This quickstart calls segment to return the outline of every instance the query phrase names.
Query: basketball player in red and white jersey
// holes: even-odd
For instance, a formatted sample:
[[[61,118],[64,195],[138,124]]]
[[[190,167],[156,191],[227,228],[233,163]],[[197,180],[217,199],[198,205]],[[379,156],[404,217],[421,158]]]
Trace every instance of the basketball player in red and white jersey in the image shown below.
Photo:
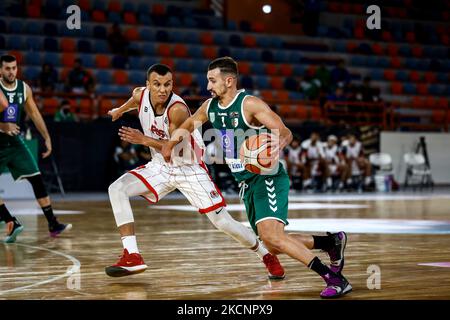
[[[172,132],[180,126],[191,114],[184,100],[172,92],[173,85],[172,72],[168,66],[160,64],[155,64],[148,69],[146,87],[136,88],[131,98],[119,108],[113,109],[109,113],[114,121],[121,117],[123,113],[135,109],[139,109],[139,118],[144,134],[138,130],[126,127],[122,127],[119,132],[121,139],[134,144],[141,144],[149,147],[153,158],[147,165],[139,167],[126,173],[111,184],[108,191],[115,219],[121,235],[124,249],[122,257],[117,263],[105,269],[106,274],[113,277],[118,277],[143,272],[147,267],[138,249],[134,228],[134,220],[129,198],[138,195],[143,196],[151,203],[155,203],[169,193],[177,189],[184,194],[191,204],[208,217],[215,227],[232,237],[244,246],[256,252],[267,267],[271,279],[284,279],[284,270],[276,257],[270,254],[254,233],[232,218],[225,208],[226,204],[224,199],[209,175],[205,165],[202,160],[204,145],[201,135],[198,131],[192,133],[190,141],[181,147],[184,155],[172,163],[166,163],[160,152],[164,144],[170,139]],[[179,149],[173,151],[179,154]]]
[[[304,167],[303,177],[304,181],[303,186],[305,189],[311,186],[312,181],[311,177],[319,174],[320,173],[324,182],[328,175],[328,169],[325,160],[325,156],[322,144],[320,140],[320,135],[314,131],[310,136],[310,139],[305,140],[301,145],[302,151],[300,155],[301,162],[303,163]]]
[[[342,190],[344,188],[345,180],[347,176],[347,166],[345,161],[341,160],[339,147],[337,143],[339,141],[335,135],[328,135],[327,142],[323,144],[323,148],[325,156],[325,160],[327,164],[329,176],[327,178],[327,187],[331,188],[333,184],[333,177],[339,177],[339,182],[338,189]]]
[[[371,165],[368,159],[365,157],[363,147],[361,142],[356,138],[355,134],[349,134],[348,141],[344,142],[341,149],[341,153],[347,164],[348,170],[347,180],[349,184],[351,181],[351,176],[356,171],[354,170],[360,171],[365,178],[364,183],[367,187],[371,182]]]

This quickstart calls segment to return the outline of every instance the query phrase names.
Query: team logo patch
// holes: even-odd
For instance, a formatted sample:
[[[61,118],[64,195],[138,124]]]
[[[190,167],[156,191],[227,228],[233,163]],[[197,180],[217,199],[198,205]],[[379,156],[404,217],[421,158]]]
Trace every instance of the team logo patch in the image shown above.
[[[144,112],[148,112],[148,107],[146,106],[145,105]]]
[[[218,192],[215,190],[211,191],[210,194],[211,198],[218,198],[219,196]]]
[[[215,113],[214,112],[210,112],[209,114],[209,118],[211,122],[214,122],[215,120]]]
[[[232,117],[231,122],[234,128],[236,128],[239,124],[239,119],[237,118],[233,118]]]

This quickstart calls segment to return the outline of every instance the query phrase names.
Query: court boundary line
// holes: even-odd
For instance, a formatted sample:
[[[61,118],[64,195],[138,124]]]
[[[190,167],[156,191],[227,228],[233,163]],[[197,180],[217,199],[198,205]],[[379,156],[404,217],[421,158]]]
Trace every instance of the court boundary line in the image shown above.
[[[72,262],[72,266],[64,273],[45,280],[36,282],[29,285],[24,286],[16,288],[5,290],[0,291],[0,296],[14,292],[19,292],[31,288],[56,281],[69,276],[75,273],[80,272],[80,267],[81,265],[79,260],[70,255],[58,251],[45,248],[41,247],[28,245],[24,244],[16,243],[15,245],[34,249],[38,250],[47,251],[52,253],[63,257]]]

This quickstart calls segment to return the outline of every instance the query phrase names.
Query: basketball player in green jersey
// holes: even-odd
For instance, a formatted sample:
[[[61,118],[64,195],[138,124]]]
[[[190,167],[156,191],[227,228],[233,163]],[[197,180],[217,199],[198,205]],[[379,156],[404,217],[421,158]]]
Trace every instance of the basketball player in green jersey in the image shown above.
[[[240,144],[238,134],[242,137],[242,133],[252,129],[255,134],[269,130],[279,142],[275,149],[281,150],[292,141],[292,133],[284,124],[278,115],[273,112],[268,105],[258,98],[250,95],[243,90],[237,90],[238,68],[237,64],[231,57],[224,57],[214,60],[209,64],[207,76],[208,80],[208,90],[212,93],[212,98],[204,102],[193,116],[186,120],[172,136],[171,141],[163,147],[162,153],[166,161],[170,161],[172,149],[183,139],[189,136],[191,132],[209,120],[214,128],[220,130],[224,144],[225,159],[234,177],[241,184],[241,195],[244,201],[249,221],[253,229],[259,236],[272,254],[279,254],[284,253],[306,265],[321,276],[326,281],[326,288],[319,294],[323,298],[335,298],[350,292],[353,288],[341,273],[344,263],[344,251],[347,239],[346,234],[342,232],[333,234],[329,233],[325,236],[310,236],[295,234],[287,234],[284,229],[287,224],[289,181],[288,175],[282,166],[278,166],[278,171],[272,175],[258,175],[245,170],[239,158]],[[312,253],[311,249],[321,249],[329,254],[331,262],[330,267],[322,263],[320,259]]]
[[[68,230],[73,226],[59,223],[54,215],[50,200],[45,188],[42,177],[36,162],[28,148],[19,134],[19,125],[25,112],[28,114],[45,141],[46,151],[42,154],[43,158],[47,157],[51,154],[52,148],[51,140],[44,121],[34,101],[31,88],[24,82],[16,78],[17,76],[17,62],[15,57],[11,55],[4,55],[0,57],[0,90],[6,99],[6,105],[0,106],[0,173],[4,171],[7,167],[15,180],[26,179],[30,182],[37,200],[48,222],[49,231],[51,236],[55,237],[65,230]],[[4,242],[14,242],[17,236],[23,229],[23,227],[16,218],[12,216],[0,198],[0,221],[4,221],[7,226],[7,234]]]

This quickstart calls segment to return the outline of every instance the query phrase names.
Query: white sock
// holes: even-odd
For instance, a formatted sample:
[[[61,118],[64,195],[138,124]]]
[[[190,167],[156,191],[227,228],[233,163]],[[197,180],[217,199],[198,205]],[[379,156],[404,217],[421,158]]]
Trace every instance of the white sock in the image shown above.
[[[121,237],[123,245],[124,249],[127,249],[130,254],[133,253],[139,253],[139,251],[137,245],[136,236],[134,235],[130,236]]]
[[[365,185],[369,185],[371,182],[371,178],[372,177],[368,176],[366,177],[365,178]]]
[[[304,187],[311,185],[311,179],[306,179],[304,183]]]
[[[258,247],[257,248],[253,250],[259,257],[262,260],[265,255],[269,253],[269,252],[266,248],[261,241],[257,240]]]
[[[332,179],[333,178],[329,177],[327,179],[327,186],[330,187],[332,186]]]

